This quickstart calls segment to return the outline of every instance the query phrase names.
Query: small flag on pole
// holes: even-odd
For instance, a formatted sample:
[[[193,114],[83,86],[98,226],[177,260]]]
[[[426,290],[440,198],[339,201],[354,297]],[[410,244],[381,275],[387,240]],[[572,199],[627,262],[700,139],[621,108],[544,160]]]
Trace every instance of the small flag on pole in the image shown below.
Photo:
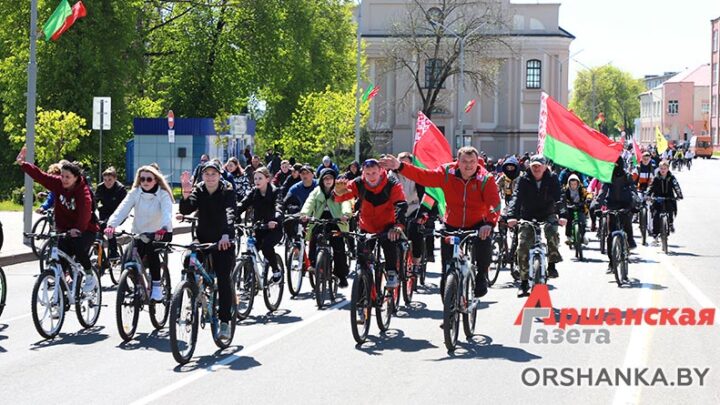
[[[464,112],[467,113],[469,113],[475,105],[477,100],[473,99],[469,101],[468,102],[465,106]]]
[[[55,41],[59,39],[61,35],[69,29],[77,20],[86,16],[87,12],[85,7],[82,1],[78,1],[71,9],[67,0],[62,0],[58,5],[53,13],[43,27],[46,41]]]
[[[379,93],[380,87],[378,86],[374,86],[370,84],[365,91],[362,96],[361,100],[364,102],[369,101]]]

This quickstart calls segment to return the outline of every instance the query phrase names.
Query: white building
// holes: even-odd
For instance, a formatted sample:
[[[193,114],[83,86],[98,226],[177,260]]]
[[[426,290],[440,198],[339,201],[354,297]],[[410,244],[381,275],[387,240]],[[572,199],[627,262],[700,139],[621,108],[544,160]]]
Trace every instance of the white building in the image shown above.
[[[512,49],[501,49],[491,56],[502,61],[494,94],[478,94],[466,76],[465,92],[461,105],[472,98],[477,100],[476,106],[463,117],[464,142],[487,152],[489,156],[499,157],[507,153],[536,151],[540,94],[544,91],[565,106],[568,101],[568,63],[570,43],[575,37],[559,26],[559,4],[515,4],[507,0],[495,0],[505,8],[512,29],[506,35]],[[412,76],[401,69],[393,70],[385,48],[397,40],[392,35],[393,24],[407,17],[409,0],[363,0],[360,6],[362,10],[360,29],[366,48],[367,66],[366,77],[382,89],[372,103],[368,129],[374,138],[376,150],[395,153],[412,149],[416,116],[422,105],[418,92],[413,87]],[[446,135],[451,146],[455,148],[460,137],[453,139],[453,134],[460,134],[457,126],[458,84],[460,75],[454,75],[441,92],[441,100],[431,119]],[[427,68],[429,60],[416,60]],[[427,6],[432,7],[435,2],[428,1]]]

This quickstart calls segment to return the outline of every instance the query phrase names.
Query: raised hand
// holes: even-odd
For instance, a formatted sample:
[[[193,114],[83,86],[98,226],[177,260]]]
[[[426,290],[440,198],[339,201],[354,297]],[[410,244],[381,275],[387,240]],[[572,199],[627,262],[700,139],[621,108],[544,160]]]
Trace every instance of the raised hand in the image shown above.
[[[334,190],[336,195],[340,196],[345,194],[349,191],[347,186],[348,180],[344,178],[342,178],[336,180]]]
[[[191,176],[189,172],[188,171],[184,171],[181,175],[181,182],[183,198],[185,199],[189,197],[192,191],[192,187]]]
[[[16,163],[20,165],[21,164],[25,162],[26,157],[27,153],[27,149],[26,146],[23,146],[20,151],[16,158]]]
[[[398,158],[392,155],[388,154],[381,157],[379,161],[381,166],[386,169],[393,170],[397,170],[400,166],[401,162]]]

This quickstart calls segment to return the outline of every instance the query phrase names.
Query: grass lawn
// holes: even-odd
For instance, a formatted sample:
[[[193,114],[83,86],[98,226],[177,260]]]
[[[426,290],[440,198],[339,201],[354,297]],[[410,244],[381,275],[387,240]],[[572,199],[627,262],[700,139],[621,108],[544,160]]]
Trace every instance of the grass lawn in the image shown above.
[[[10,200],[6,200],[4,201],[0,201],[0,211],[21,211],[23,210],[23,206],[14,202]]]

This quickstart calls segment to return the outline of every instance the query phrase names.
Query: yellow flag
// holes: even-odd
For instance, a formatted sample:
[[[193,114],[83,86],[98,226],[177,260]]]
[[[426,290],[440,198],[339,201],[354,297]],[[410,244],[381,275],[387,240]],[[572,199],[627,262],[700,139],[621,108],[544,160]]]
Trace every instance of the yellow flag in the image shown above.
[[[656,134],[656,145],[658,153],[661,154],[666,150],[668,149],[668,144],[666,139],[659,129],[659,127],[656,127],[655,136]]]

